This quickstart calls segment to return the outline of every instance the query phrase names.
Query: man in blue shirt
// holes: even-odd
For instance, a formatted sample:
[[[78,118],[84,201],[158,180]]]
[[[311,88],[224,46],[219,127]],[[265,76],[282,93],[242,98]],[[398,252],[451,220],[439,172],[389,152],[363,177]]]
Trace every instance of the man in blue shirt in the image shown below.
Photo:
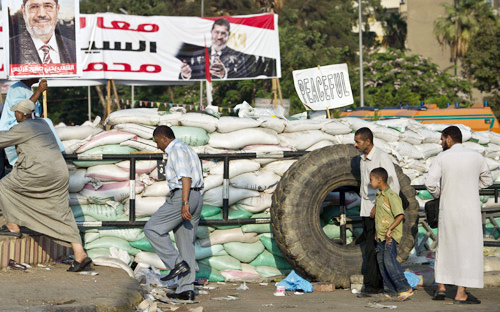
[[[39,86],[34,93],[31,89],[32,85],[38,82],[39,78],[30,78],[32,79],[22,80],[17,82],[10,87],[7,94],[0,119],[0,131],[9,131],[14,125],[18,124],[14,114],[10,109],[12,107],[16,105],[19,101],[28,99],[35,103],[35,115],[40,118],[42,111],[41,106],[38,100],[40,96],[47,88],[47,83],[45,79],[40,80]],[[14,166],[17,156],[15,149],[15,146],[5,147],[5,152],[11,166]]]
[[[167,126],[158,126],[153,133],[153,137],[159,149],[163,150],[168,156],[165,172],[167,183],[170,190],[170,195],[162,206],[152,216],[144,228],[144,233],[150,242],[152,247],[166,266],[171,270],[169,274],[161,279],[165,281],[178,277],[177,286],[175,293],[167,294],[168,298],[184,300],[195,300],[194,285],[196,264],[194,244],[197,228],[200,218],[202,206],[202,196],[200,192],[204,187],[201,163],[197,155],[191,147],[176,138],[171,128]],[[174,247],[168,233],[173,230],[178,251]]]

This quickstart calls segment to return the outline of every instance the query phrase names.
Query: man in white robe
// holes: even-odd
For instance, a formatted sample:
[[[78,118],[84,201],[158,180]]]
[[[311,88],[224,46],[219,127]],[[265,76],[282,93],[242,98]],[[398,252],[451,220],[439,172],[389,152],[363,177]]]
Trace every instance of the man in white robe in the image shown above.
[[[454,303],[478,304],[480,301],[467,293],[465,287],[481,288],[484,286],[483,277],[483,237],[479,189],[488,187],[493,183],[493,179],[485,159],[481,154],[462,145],[462,135],[458,127],[451,126],[443,130],[441,139],[444,151],[437,156],[430,168],[424,185],[435,198],[440,197],[440,202],[438,228],[438,245],[436,254],[435,273],[435,281],[439,284],[433,300],[445,300],[445,283],[458,286]]]

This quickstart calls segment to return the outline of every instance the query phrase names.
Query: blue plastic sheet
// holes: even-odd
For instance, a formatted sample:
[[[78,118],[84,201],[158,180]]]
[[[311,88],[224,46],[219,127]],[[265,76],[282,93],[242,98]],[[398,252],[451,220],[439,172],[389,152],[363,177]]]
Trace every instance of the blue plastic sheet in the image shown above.
[[[308,281],[299,276],[294,270],[292,270],[285,279],[284,279],[277,284],[277,286],[285,286],[286,291],[296,291],[300,290],[306,293],[309,293],[313,291],[313,287],[311,283]]]
[[[404,272],[404,274],[409,284],[412,288],[412,289],[416,288],[416,287],[420,281],[420,278],[415,274],[411,272]]]

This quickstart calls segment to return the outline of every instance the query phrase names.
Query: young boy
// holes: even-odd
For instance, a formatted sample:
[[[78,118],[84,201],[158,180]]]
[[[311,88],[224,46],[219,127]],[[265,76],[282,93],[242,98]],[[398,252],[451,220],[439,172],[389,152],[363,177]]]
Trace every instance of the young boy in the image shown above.
[[[375,239],[378,243],[376,249],[379,266],[383,281],[384,288],[384,292],[391,297],[398,295],[398,300],[404,300],[413,295],[413,291],[407,281],[400,264],[397,260],[397,248],[402,236],[402,224],[401,222],[404,218],[404,212],[401,199],[397,193],[390,189],[387,183],[388,177],[387,171],[383,168],[379,167],[372,170],[370,174],[370,184],[372,188],[377,189],[376,201],[375,224],[376,232]]]

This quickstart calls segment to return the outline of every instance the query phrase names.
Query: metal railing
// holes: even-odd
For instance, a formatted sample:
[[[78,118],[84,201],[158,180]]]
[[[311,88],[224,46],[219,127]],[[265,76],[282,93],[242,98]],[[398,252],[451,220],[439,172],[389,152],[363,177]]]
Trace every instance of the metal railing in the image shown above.
[[[308,153],[307,151],[291,152],[293,151],[278,151],[274,152],[237,153],[225,154],[198,154],[200,160],[221,160],[224,162],[223,167],[223,195],[222,220],[200,220],[200,225],[216,226],[223,225],[266,224],[271,222],[271,218],[253,218],[229,219],[229,164],[230,160],[241,159],[271,159],[294,158],[302,156]],[[164,161],[165,154],[141,153],[135,154],[96,154],[92,155],[78,154],[63,155],[66,160],[77,161],[125,160],[130,160],[129,221],[89,221],[77,222],[78,225],[84,227],[104,227],[108,226],[123,227],[141,227],[145,225],[146,221],[137,221],[135,216],[136,208],[135,202],[136,188],[136,161],[143,160],[155,160],[158,162]],[[346,233],[348,226],[348,221],[359,221],[360,217],[353,216],[347,217],[346,212],[345,192],[350,190],[347,188],[340,188],[335,191],[339,192],[339,199],[340,213],[339,217],[340,231],[340,242],[346,243]],[[494,230],[500,234],[500,226],[495,222],[495,217],[500,217],[500,203],[498,207],[482,208],[483,228],[487,219],[494,225]],[[430,237],[435,242],[430,246],[425,246],[425,241],[422,242],[420,248],[426,248],[433,249],[437,244],[437,237],[435,237],[426,221],[424,212],[419,212],[419,223],[427,230],[426,239]],[[480,191],[480,195],[494,196],[496,204],[498,200],[500,189],[500,185],[495,184],[485,189]],[[500,241],[487,241],[483,242],[485,246],[500,246]],[[425,190],[425,186],[421,185],[412,185],[415,190]]]

